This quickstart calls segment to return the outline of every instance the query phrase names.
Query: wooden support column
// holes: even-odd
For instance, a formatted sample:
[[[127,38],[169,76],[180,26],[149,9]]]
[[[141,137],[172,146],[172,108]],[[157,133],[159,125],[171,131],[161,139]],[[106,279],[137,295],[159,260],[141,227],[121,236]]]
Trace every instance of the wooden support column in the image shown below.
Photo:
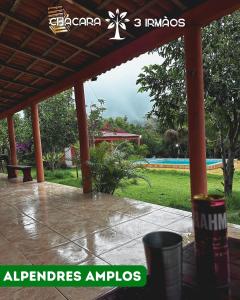
[[[77,120],[79,136],[80,146],[80,156],[81,166],[83,185],[83,193],[87,193],[91,192],[92,188],[91,181],[91,177],[90,168],[87,162],[90,160],[89,145],[88,130],[87,119],[84,90],[83,82],[79,81],[78,81],[74,83],[75,100],[76,104]]]
[[[17,163],[17,155],[16,144],[15,135],[14,122],[13,115],[11,115],[7,117],[8,133],[9,138],[10,154],[10,164],[12,165],[16,165]],[[16,174],[16,171],[15,172]]]
[[[197,194],[207,194],[207,182],[206,159],[206,149],[205,126],[204,94],[203,70],[202,55],[202,51],[201,28],[197,26],[189,26],[185,35],[185,54],[186,76],[188,111],[188,123],[189,145],[190,166],[191,186],[191,193],[192,197]]]
[[[39,182],[43,182],[44,180],[44,172],[42,156],[42,147],[41,142],[40,127],[39,123],[38,106],[39,105],[35,104],[31,106],[31,112],[32,126],[34,145],[35,159],[36,165],[37,177],[37,181]]]

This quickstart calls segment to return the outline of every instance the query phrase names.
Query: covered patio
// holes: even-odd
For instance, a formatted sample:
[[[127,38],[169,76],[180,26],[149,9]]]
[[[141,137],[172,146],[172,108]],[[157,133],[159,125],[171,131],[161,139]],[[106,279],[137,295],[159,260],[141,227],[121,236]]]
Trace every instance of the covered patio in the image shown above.
[[[152,231],[173,231],[183,235],[185,246],[193,241],[191,213],[167,207],[142,202],[127,198],[123,199],[108,195],[98,194],[100,195],[83,194],[81,189],[46,182],[42,183],[32,182],[23,184],[20,179],[7,180],[6,176],[0,175],[1,182],[0,189],[1,198],[0,209],[0,264],[70,264],[74,265],[91,264],[103,265],[108,264],[137,264],[146,265],[142,239],[145,234]],[[111,288],[0,288],[0,299],[58,299],[85,300],[94,299],[106,292]],[[240,226],[229,224],[229,237],[240,238]],[[185,262],[184,266],[186,277],[190,264]],[[235,273],[236,286],[240,279]]]
[[[221,1],[216,4],[215,0],[173,1],[123,1],[116,3],[110,0],[102,1],[97,0],[80,2],[71,0],[55,1],[39,1],[27,4],[22,0],[2,1],[0,3],[0,32],[1,36],[0,47],[0,120],[7,117],[10,149],[10,164],[17,165],[17,159],[14,122],[13,117],[15,113],[27,108],[31,108],[32,128],[38,182],[44,182],[41,139],[38,111],[38,103],[64,90],[74,87],[80,146],[80,150],[83,184],[83,193],[91,192],[91,184],[90,171],[87,162],[89,158],[89,148],[87,122],[84,91],[84,82],[97,76],[148,51],[152,50],[184,35],[185,48],[186,84],[188,107],[188,116],[189,148],[191,179],[191,194],[207,193],[205,131],[204,108],[204,94],[202,54],[201,28],[213,21],[233,12],[239,8],[240,4],[238,0]],[[54,9],[62,15],[68,15],[73,18],[91,17],[97,19],[101,26],[76,26],[59,28],[55,25],[50,27],[51,13]],[[108,28],[108,11],[121,12],[127,12],[129,27],[121,30],[122,37],[117,40],[113,39],[114,29]],[[158,27],[151,26],[139,27],[139,20],[155,20],[165,17],[179,19],[185,19],[185,27],[174,26]]]
[[[32,127],[37,175],[37,182],[22,183],[21,178],[8,181],[5,175],[0,175],[0,264],[145,264],[145,260],[141,238],[146,233],[157,230],[171,230],[185,235],[185,244],[193,240],[191,213],[145,203],[130,199],[121,199],[108,195],[96,195],[91,193],[91,178],[88,164],[89,150],[87,121],[84,92],[84,82],[97,76],[148,51],[152,50],[183,35],[185,44],[186,78],[188,109],[190,167],[192,196],[201,193],[207,193],[203,74],[202,59],[201,28],[213,21],[240,8],[239,0],[217,1],[212,0],[182,1],[165,1],[161,0],[141,1],[128,0],[122,1],[103,0],[85,1],[64,0],[60,1],[48,1],[0,0],[0,119],[7,118],[10,149],[10,164],[17,165],[17,156],[14,123],[14,114],[26,108],[31,108]],[[74,86],[79,135],[83,190],[45,182],[42,156],[41,137],[38,113],[39,103],[56,94]],[[23,289],[0,289],[0,299],[93,299],[107,290],[98,288],[92,289],[79,288]],[[118,9],[128,12],[128,17],[131,21],[137,18],[185,18],[186,27],[140,28],[130,25],[120,33],[125,39],[118,41],[111,39],[114,34],[113,30],[107,30],[108,11],[114,11]],[[53,34],[48,27],[48,8],[61,4],[70,16],[99,18],[102,22],[102,26],[73,28],[66,32]],[[239,239],[240,235],[239,226],[229,225],[229,235]],[[240,280],[237,273],[234,273],[236,284]]]

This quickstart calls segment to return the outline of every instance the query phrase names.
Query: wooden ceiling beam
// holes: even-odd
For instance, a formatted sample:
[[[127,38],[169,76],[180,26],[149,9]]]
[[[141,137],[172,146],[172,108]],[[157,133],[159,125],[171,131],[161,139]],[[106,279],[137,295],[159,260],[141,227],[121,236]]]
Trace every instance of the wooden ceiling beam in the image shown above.
[[[7,103],[4,101],[0,99],[0,108],[2,106],[10,108],[11,106],[11,104]]]
[[[106,0],[102,2],[97,8],[99,10],[103,9],[104,8],[114,0]]]
[[[130,15],[129,16],[130,19],[136,17],[137,15],[153,5],[157,3],[158,0],[151,0],[143,6]],[[93,45],[98,41],[102,39],[104,37],[109,34],[109,31],[105,31],[105,32],[99,35],[94,39],[87,44],[86,46],[89,47]],[[63,62],[66,63],[74,57],[79,54],[80,54],[80,51],[78,51],[74,53],[66,58]]]
[[[145,10],[149,8],[155,4],[159,2],[159,0],[153,0],[149,1],[144,5],[138,9],[133,13],[129,16],[129,18],[133,18],[137,17],[140,13],[144,12]]]
[[[1,35],[8,22],[8,20],[6,17],[2,22],[0,26],[0,35]]]
[[[31,83],[33,84],[35,84],[41,79],[37,78]],[[23,87],[20,91],[22,92],[28,87],[24,86],[26,87]],[[46,85],[49,86],[49,85],[50,84]],[[44,87],[43,86],[43,88],[44,88]]]
[[[0,63],[1,67],[5,67],[22,73],[22,74],[24,73],[32,76],[37,77],[41,79],[47,80],[53,82],[55,81],[55,79],[47,77],[43,75],[37,74],[39,73],[31,72],[29,71],[21,68],[14,65],[12,65],[5,63],[2,61],[0,61]],[[16,80],[16,78],[13,79]]]
[[[89,50],[72,43],[58,37],[53,34],[48,33],[43,30],[36,27],[26,22],[21,20],[12,14],[12,13],[1,10],[0,11],[0,15],[1,15],[16,23],[28,28],[36,32],[62,43],[68,46],[84,52],[89,55],[93,56],[97,58],[99,58],[101,57],[97,54]]]
[[[22,48],[27,44],[35,32],[36,31],[32,31],[23,41],[21,45]],[[40,22],[39,21],[38,27],[43,25],[47,20],[48,22],[48,14],[45,14],[45,15]],[[58,0],[54,1],[51,5],[52,6],[57,6],[59,4],[60,0]]]
[[[234,11],[240,8],[239,0],[231,0],[219,2],[220,3],[216,6],[216,0],[208,0],[183,13],[181,17],[186,19],[186,27],[181,28],[177,27],[158,28],[146,33],[137,39],[111,52],[100,59],[91,63],[83,68],[81,70],[59,80],[56,84],[51,85],[37,93],[32,95],[26,95],[26,98],[19,104],[0,113],[0,119],[3,119],[10,115],[15,113],[32,105],[40,102],[73,86],[76,81],[80,81],[83,82],[93,77],[103,73],[142,54],[161,46],[184,35],[184,34],[192,24],[203,27],[207,25],[211,22],[233,12]]]
[[[9,97],[7,98],[1,95],[0,94],[0,99],[2,99],[6,101],[6,102],[17,103],[18,103],[20,99],[16,99]]]
[[[42,57],[32,53],[32,52],[25,50],[19,49],[11,45],[1,42],[0,41],[0,45],[9,49],[13,51],[16,51],[20,53],[35,59],[41,61],[43,61],[49,64],[54,65],[61,68],[66,70],[69,71],[73,72],[75,70],[71,68],[66,66],[65,65],[58,62],[53,61]]]
[[[38,91],[41,89],[39,88],[38,88],[32,85],[30,85],[26,83],[19,81],[15,80],[11,80],[7,78],[0,76],[0,81],[1,81],[11,84],[21,85],[21,86],[34,89]]]
[[[0,87],[0,91],[6,92],[14,94],[17,94],[21,96],[26,96],[26,94],[19,91],[14,91],[16,90],[9,89],[5,87]]]
[[[12,5],[9,11],[12,13],[15,12],[16,9],[21,0],[15,0]],[[8,21],[8,17],[5,17],[5,18],[1,24],[0,29],[0,36],[1,34],[5,28],[6,24],[7,26]]]
[[[37,62],[39,61],[35,59],[34,58],[33,62],[28,65],[25,70],[22,70],[22,73],[25,73],[34,75],[38,76],[38,80],[43,79],[45,79],[55,81],[55,79],[52,79],[36,72],[31,71],[31,72],[29,71],[32,66]],[[20,49],[24,48],[24,47],[29,41],[32,37],[34,33],[34,31],[32,31],[23,41],[20,46]],[[40,21],[39,26],[43,25],[48,19],[48,15],[45,15],[43,19]],[[14,57],[17,52],[13,52],[7,60],[7,64],[8,62],[9,64]],[[52,6],[54,6],[58,4],[59,2],[59,0],[52,2]],[[15,80],[19,78],[21,73],[20,73],[13,79]],[[56,68],[56,66],[53,67]],[[34,81],[35,83],[35,80]]]
[[[188,8],[184,5],[186,4],[184,4],[179,0],[169,0],[174,4],[175,4],[178,8],[182,10],[186,10]]]

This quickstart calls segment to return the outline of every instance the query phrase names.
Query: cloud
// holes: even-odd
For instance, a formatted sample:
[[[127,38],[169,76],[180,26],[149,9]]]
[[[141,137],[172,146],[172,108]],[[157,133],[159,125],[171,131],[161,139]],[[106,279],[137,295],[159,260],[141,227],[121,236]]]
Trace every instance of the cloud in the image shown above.
[[[127,116],[130,121],[142,121],[146,113],[151,110],[151,106],[149,95],[146,93],[138,93],[138,87],[136,84],[137,76],[141,73],[143,66],[151,64],[161,64],[162,58],[156,53],[153,54],[144,54],[110,71],[99,76],[97,81],[89,81],[85,83],[85,89],[86,103],[88,106],[97,102],[97,99],[105,99],[106,101],[105,106],[107,109],[104,116],[106,117]]]

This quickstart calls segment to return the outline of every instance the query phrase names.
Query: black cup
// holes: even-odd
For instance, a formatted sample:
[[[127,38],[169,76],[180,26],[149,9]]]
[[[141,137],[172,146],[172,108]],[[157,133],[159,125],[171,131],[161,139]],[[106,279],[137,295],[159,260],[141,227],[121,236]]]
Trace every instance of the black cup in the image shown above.
[[[152,232],[148,234],[143,237],[143,241],[148,269],[149,283],[159,296],[156,297],[156,299],[173,300],[181,300],[182,280],[182,239],[181,235],[172,232],[162,231],[157,232]]]

